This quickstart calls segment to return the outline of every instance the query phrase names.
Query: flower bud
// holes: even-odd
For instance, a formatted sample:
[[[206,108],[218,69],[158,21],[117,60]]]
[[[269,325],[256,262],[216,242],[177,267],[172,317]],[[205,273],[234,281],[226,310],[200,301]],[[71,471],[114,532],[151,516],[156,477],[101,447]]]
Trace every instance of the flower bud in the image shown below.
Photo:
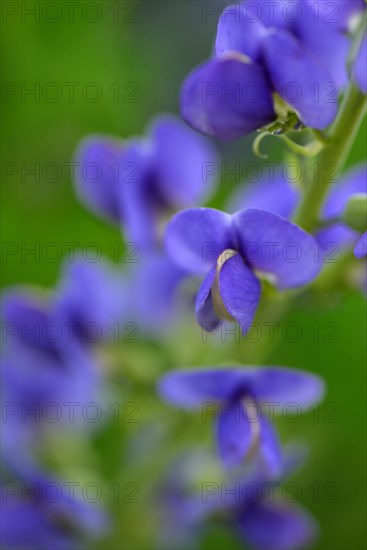
[[[367,194],[360,193],[351,196],[344,210],[342,218],[345,223],[355,230],[360,232],[364,232],[367,228]]]

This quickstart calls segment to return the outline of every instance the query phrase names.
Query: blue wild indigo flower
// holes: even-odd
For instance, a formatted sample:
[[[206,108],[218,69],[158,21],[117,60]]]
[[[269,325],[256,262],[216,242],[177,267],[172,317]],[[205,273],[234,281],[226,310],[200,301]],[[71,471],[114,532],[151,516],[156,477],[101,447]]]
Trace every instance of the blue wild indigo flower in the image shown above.
[[[67,345],[70,340],[67,327],[74,333],[75,338],[86,344],[98,343],[110,340],[114,336],[113,325],[127,318],[128,299],[127,280],[121,273],[119,269],[114,269],[110,263],[100,260],[90,261],[79,254],[71,261],[66,261],[62,269],[60,280],[53,297],[52,315],[62,328],[62,333]]]
[[[323,222],[330,222],[329,226],[317,232],[315,236],[321,248],[326,250],[330,243],[335,244],[339,252],[353,247],[359,235],[357,231],[346,224],[342,219],[342,215],[348,202],[354,195],[367,194],[367,163],[362,164],[354,167],[343,175],[342,179],[332,187],[328,196],[321,214]]]
[[[128,239],[143,249],[157,244],[161,233],[160,227],[167,217],[176,209],[196,205],[207,199],[213,190],[215,182],[213,166],[217,161],[216,152],[207,140],[190,129],[178,119],[172,116],[162,115],[154,120],[147,130],[147,137],[135,138],[125,141],[102,136],[89,137],[80,144],[76,157],[78,164],[76,188],[79,195],[84,204],[99,215],[121,226],[126,233]]]
[[[231,529],[245,545],[258,550],[294,550],[308,546],[315,540],[318,530],[315,519],[299,506],[294,503],[285,502],[276,489],[300,466],[303,459],[297,449],[288,446],[285,450],[280,475],[271,477],[259,467],[259,463],[254,463],[243,473],[225,477],[218,475],[210,460],[204,453],[185,454],[173,466],[162,489],[159,501],[166,522],[163,530],[164,540],[159,544],[165,548],[185,549],[189,547],[199,547],[199,541],[210,528],[212,521],[215,525]],[[197,479],[200,479],[201,492],[197,486]]]
[[[354,195],[366,193],[367,171],[367,165],[363,163],[354,167],[344,174],[342,178],[333,185],[322,210],[321,223],[329,226],[315,232],[315,236],[320,248],[320,255],[328,255],[349,249],[354,246],[358,235],[357,231],[346,224],[342,219],[343,212],[349,200]],[[272,174],[253,183],[240,185],[229,198],[227,206],[229,212],[235,212],[240,209],[253,208],[268,210],[286,218],[291,219],[295,212],[300,196],[300,191],[297,181],[286,178],[286,165]],[[315,171],[311,177],[323,178],[322,174]]]
[[[245,334],[252,322],[260,300],[261,290],[259,275],[266,277],[281,290],[305,285],[317,276],[321,268],[321,262],[314,257],[317,245],[313,237],[291,222],[277,215],[263,210],[251,209],[240,211],[232,215],[211,208],[187,209],[175,215],[167,225],[165,238],[168,254],[182,268],[194,275],[201,275],[205,277],[197,294],[195,307],[197,321],[207,331],[215,330],[222,320],[237,321]]]
[[[207,408],[212,411],[216,403],[220,404],[218,409],[214,408],[217,413],[216,426],[216,435],[219,454],[222,462],[228,468],[240,466],[251,454],[255,453],[259,461],[263,463],[270,475],[277,475],[281,469],[282,459],[281,449],[275,429],[270,419],[266,418],[263,406],[273,406],[275,414],[278,407],[282,407],[290,403],[297,404],[297,408],[306,409],[322,398],[324,391],[324,385],[321,379],[316,375],[293,369],[272,367],[246,368],[238,367],[234,368],[215,368],[184,370],[178,370],[167,373],[160,380],[158,390],[163,399],[176,406],[188,409]]]
[[[17,449],[19,444],[34,446],[37,440],[35,433],[40,434],[46,426],[43,422],[43,407],[50,403],[60,406],[66,402],[78,403],[80,407],[97,399],[101,390],[103,377],[94,345],[114,332],[108,330],[108,325],[115,323],[120,303],[121,285],[115,274],[111,274],[106,265],[91,264],[78,257],[73,263],[67,264],[58,290],[52,295],[23,288],[10,289],[3,293],[2,308],[2,318],[6,342],[4,348],[1,373],[3,396],[7,405],[2,432],[4,446]],[[67,415],[63,415],[61,422],[68,422]]]
[[[323,129],[333,121],[337,112],[339,90],[348,81],[347,62],[351,41],[347,33],[354,26],[353,22],[362,15],[365,7],[363,1],[351,2],[350,10],[343,6],[343,2],[336,2],[336,17],[327,19],[325,13],[319,13],[322,3],[309,0],[283,1],[269,0],[255,0],[229,6],[223,11],[218,24],[214,57],[192,71],[184,82],[181,93],[181,114],[188,124],[201,132],[226,140],[235,139],[271,123],[277,118],[277,114],[288,117],[289,111],[295,112],[302,123],[312,128]],[[274,102],[274,93],[286,104]]]
[[[8,332],[1,372],[3,398],[7,408],[3,420],[1,435],[3,447],[18,453],[20,447],[25,447],[31,454],[44,434],[44,430],[55,426],[44,421],[43,408],[50,403],[60,407],[66,402],[79,403],[82,407],[86,403],[96,400],[100,377],[94,357],[84,344],[77,338],[67,344],[60,334],[61,327],[50,314],[49,304],[33,293],[22,291],[8,291],[4,297],[4,325]],[[62,423],[67,420],[64,415],[61,419]]]
[[[75,550],[84,548],[86,542],[101,537],[106,531],[108,524],[108,519],[106,514],[99,504],[88,502],[65,480],[52,477],[40,471],[38,467],[28,464],[21,464],[18,458],[15,469],[11,464],[9,469],[11,474],[8,480],[4,479],[4,468],[2,472],[0,519],[0,538],[2,547],[6,550],[51,550]]]
[[[136,321],[144,334],[154,336],[162,335],[176,329],[184,313],[188,309],[184,284],[187,278],[187,273],[161,252],[153,251],[143,255],[137,265],[132,267],[127,277],[131,281],[129,318]]]
[[[300,198],[300,190],[297,185],[288,178],[286,174],[286,166],[282,167],[250,183],[244,182],[237,186],[228,198],[226,210],[231,213],[250,208],[266,210],[288,219],[291,219]]]

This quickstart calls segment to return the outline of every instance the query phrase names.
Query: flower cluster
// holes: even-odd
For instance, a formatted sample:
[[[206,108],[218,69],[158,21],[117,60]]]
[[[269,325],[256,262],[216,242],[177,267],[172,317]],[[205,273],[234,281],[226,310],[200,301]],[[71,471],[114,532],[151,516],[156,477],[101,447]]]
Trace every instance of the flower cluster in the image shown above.
[[[4,349],[1,368],[3,407],[1,438],[3,458],[10,471],[9,480],[3,475],[1,516],[2,542],[5,548],[58,548],[62,550],[76,547],[82,531],[84,536],[101,536],[105,522],[104,514],[99,506],[88,505],[81,497],[76,500],[61,499],[45,500],[43,493],[35,494],[35,487],[52,486],[53,479],[41,472],[39,461],[43,462],[50,427],[45,410],[49,407],[59,407],[63,404],[83,406],[96,400],[101,393],[104,377],[96,352],[97,342],[107,341],[112,335],[107,328],[122,316],[124,298],[121,281],[108,265],[91,264],[77,256],[72,263],[66,263],[59,286],[53,294],[30,288],[16,288],[6,291],[2,297],[2,316]],[[60,419],[66,429],[85,430],[86,424],[65,417]]]
[[[315,374],[293,368],[257,365],[237,366],[231,358],[226,366],[173,369],[165,338],[168,331],[183,340],[176,326],[195,315],[201,329],[214,332],[225,320],[238,324],[244,336],[258,314],[265,295],[289,306],[305,290],[311,294],[325,272],[328,247],[332,243],[345,260],[334,265],[337,290],[338,276],[348,279],[351,269],[361,269],[360,259],[367,254],[366,165],[356,166],[335,183],[330,175],[322,182],[305,177],[296,185],[282,172],[251,185],[245,182],[225,196],[226,211],[204,205],[214,194],[219,156],[209,140],[194,130],[225,140],[238,138],[260,128],[278,136],[287,131],[300,131],[302,143],[291,142],[294,154],[319,155],[321,166],[328,171],[332,157],[343,166],[361,118],[366,87],[366,40],[361,23],[366,8],[363,0],[336,1],[337,17],[333,22],[318,18],[318,4],[309,0],[254,0],[227,7],[219,18],[214,55],[185,78],[181,93],[182,116],[192,129],[171,115],[160,115],[150,124],[145,136],[124,140],[96,135],[83,140],[76,153],[78,171],[75,186],[79,199],[94,213],[119,227],[138,255],[130,267],[114,270],[106,262],[90,263],[79,257],[67,264],[53,293],[29,288],[12,288],[3,294],[2,313],[5,341],[2,363],[2,378],[7,417],[2,430],[3,456],[8,472],[3,481],[2,536],[5,548],[75,549],[82,539],[102,536],[108,522],[102,508],[91,508],[82,501],[48,503],[43,499],[25,501],[8,491],[10,481],[17,477],[27,488],[52,482],[55,477],[48,472],[47,440],[50,428],[31,416],[31,422],[22,421],[23,406],[33,411],[40,404],[68,402],[86,403],[98,396],[103,400],[110,358],[120,366],[121,356],[130,386],[147,380],[155,389],[149,412],[155,424],[158,407],[172,406],[190,410],[211,406],[215,417],[215,436],[221,472],[243,489],[252,484],[281,483],[294,468],[265,409],[295,404],[301,411],[307,410],[324,397],[324,381]],[[163,474],[160,489],[168,506],[172,536],[190,545],[196,543],[197,528],[213,518],[230,526],[246,544],[261,550],[293,550],[310,543],[316,531],[314,521],[302,508],[259,499],[215,498],[205,502],[197,493],[186,495],[186,480],[177,475],[166,488]],[[116,321],[135,320],[149,345],[154,338],[159,355],[159,384],[152,383],[155,371],[145,377],[134,366],[149,363],[144,353],[131,361],[129,353],[120,352],[113,337]],[[317,137],[316,147],[302,144],[310,134]],[[339,110],[338,101],[342,91],[345,97]],[[314,215],[305,223],[305,210]],[[328,133],[320,132],[335,121]],[[210,206],[219,206],[217,196]],[[78,425],[79,433],[89,434]]]
[[[227,474],[224,478],[218,474],[209,456],[199,450],[183,457],[177,462],[166,477],[165,484],[159,495],[160,507],[164,518],[169,518],[165,525],[161,539],[161,547],[171,547],[173,540],[174,548],[195,547],[205,533],[205,523],[212,519],[221,524],[229,525],[238,535],[239,540],[247,546],[272,550],[288,550],[300,548],[310,545],[316,539],[318,528],[316,522],[306,511],[294,503],[285,503],[274,490],[302,465],[304,458],[304,450],[293,446],[286,449],[279,474],[275,476],[271,476],[256,465],[241,475],[231,475]],[[195,485],[195,479],[207,479],[208,466],[213,475],[211,481],[202,484],[200,493]]]
[[[198,204],[208,198],[214,188],[215,178],[208,168],[217,161],[216,151],[208,142],[193,132],[173,116],[161,115],[152,122],[147,131],[147,137],[130,139],[126,141],[100,136],[89,137],[80,144],[76,157],[78,168],[76,187],[78,193],[85,204],[98,214],[122,226],[129,240],[144,248],[155,246],[159,237],[159,230],[161,223],[173,210]]]

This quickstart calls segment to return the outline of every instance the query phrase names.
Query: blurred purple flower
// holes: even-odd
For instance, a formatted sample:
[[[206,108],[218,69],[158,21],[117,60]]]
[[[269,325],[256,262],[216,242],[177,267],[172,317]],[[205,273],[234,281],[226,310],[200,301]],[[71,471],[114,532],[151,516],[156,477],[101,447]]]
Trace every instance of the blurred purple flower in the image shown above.
[[[86,501],[72,491],[66,482],[48,477],[33,469],[22,472],[22,476],[15,480],[7,481],[2,480],[1,491],[1,499],[2,503],[0,511],[1,521],[1,545],[4,550],[47,550],[51,549],[60,550],[76,550],[84,547],[85,540],[101,537],[105,531],[108,523],[107,518],[100,506]]]
[[[175,215],[167,225],[166,234],[166,246],[169,255],[181,268],[192,274],[205,276],[196,298],[196,317],[199,324],[207,331],[215,330],[222,320],[238,321],[244,334],[248,330],[256,311],[260,299],[261,285],[258,277],[259,273],[267,277],[280,289],[292,288],[304,285],[316,277],[321,268],[321,263],[315,260],[316,241],[300,228],[284,218],[263,210],[251,209],[240,211],[232,215],[211,208],[187,209]]]
[[[341,250],[354,246],[359,233],[348,226],[342,221],[335,221],[336,218],[341,217],[348,201],[354,195],[367,192],[367,164],[362,164],[352,168],[332,187],[323,209],[322,216],[322,221],[331,223],[328,227],[317,232],[315,236],[320,246],[320,253],[329,254],[334,250],[330,247],[335,245]],[[300,197],[300,190],[287,179],[283,168],[275,173],[272,178],[266,177],[254,183],[239,186],[230,197],[228,203],[228,210],[232,212],[248,208],[254,208],[267,210],[291,220]]]
[[[331,225],[326,228],[321,230],[316,234],[316,238],[322,250],[326,252],[331,245],[335,245],[341,250],[353,247],[359,235],[358,232],[351,228],[341,221],[332,223],[334,219],[341,217],[349,199],[354,195],[367,192],[367,164],[364,163],[352,169],[344,175],[342,179],[332,188],[325,204],[322,214],[322,220],[326,222],[330,221]]]
[[[163,532],[164,538],[160,545],[166,548],[178,548],[199,547],[199,538],[210,526],[210,521],[215,519],[215,524],[231,528],[247,546],[261,550],[294,550],[308,545],[315,539],[318,529],[315,521],[307,512],[297,505],[282,502],[275,490],[299,465],[299,456],[286,450],[281,467],[280,475],[275,477],[267,475],[255,465],[244,474],[224,480],[219,477],[206,483],[202,481],[207,478],[208,460],[203,464],[198,463],[196,455],[190,467],[196,473],[190,479],[185,470],[191,457],[186,455],[182,457],[185,462],[175,464],[161,491],[159,502],[165,519],[170,518],[164,524]],[[201,493],[198,493],[194,483],[201,465]]]
[[[76,403],[81,406],[96,399],[100,377],[93,357],[89,350],[75,337],[66,346],[65,339],[60,335],[61,327],[50,315],[49,305],[34,294],[20,291],[7,291],[3,298],[3,326],[6,333],[6,343],[1,368],[2,394],[4,410],[1,434],[2,444],[7,451],[19,452],[19,448],[25,448],[31,453],[39,444],[43,434],[43,427],[56,425],[45,423],[44,408],[49,405],[56,407],[57,414],[63,403]],[[59,423],[67,421],[66,415],[62,415]],[[55,414],[53,408],[49,415]]]
[[[217,156],[211,144],[204,138],[194,132],[173,116],[161,115],[155,119],[148,129],[146,138],[134,138],[125,142],[101,136],[87,138],[81,144],[77,152],[78,171],[76,185],[77,191],[83,203],[99,215],[121,225],[126,232],[128,239],[143,248],[156,244],[160,236],[160,227],[166,216],[176,209],[195,205],[206,199],[213,190],[215,180],[213,166],[217,161]]]
[[[113,337],[113,325],[125,319],[128,305],[127,300],[128,295],[126,279],[122,276],[119,270],[114,270],[111,265],[104,261],[91,262],[81,256],[78,256],[72,260],[64,263],[60,280],[52,301],[52,309],[51,314],[62,329],[62,334],[65,339],[65,345],[70,344],[69,332],[74,334],[77,339],[86,344],[108,340]]]
[[[227,208],[229,212],[234,213],[240,210],[251,208],[266,210],[290,220],[300,197],[300,191],[285,175],[283,170],[277,170],[272,177],[266,176],[255,182],[238,186],[229,198]]]
[[[185,310],[186,302],[183,284],[188,274],[166,256],[157,252],[153,252],[144,256],[136,267],[131,269],[128,279],[132,281],[130,295],[130,306],[129,315],[138,322],[144,333],[152,335],[161,334],[175,327]]]
[[[23,290],[10,290],[3,294],[3,325],[6,332],[6,344],[4,353],[5,361],[3,373],[7,388],[17,388],[16,392],[21,399],[31,402],[59,401],[63,398],[88,399],[93,395],[97,377],[91,355],[78,337],[70,335],[69,343],[65,346],[65,340],[62,336],[63,329],[57,320],[51,315],[50,304],[34,293]]]
[[[116,274],[111,272],[105,264],[90,264],[78,256],[74,262],[66,265],[59,287],[54,294],[49,295],[22,288],[8,290],[3,294],[2,315],[5,343],[1,370],[2,390],[6,408],[3,420],[2,441],[7,448],[16,448],[20,443],[34,447],[45,426],[44,407],[50,405],[56,407],[56,413],[66,403],[73,403],[81,407],[99,398],[102,387],[102,372],[92,345],[107,339],[115,333],[109,329],[124,314],[121,296],[121,284]],[[59,425],[67,422],[69,427],[79,426],[79,422],[65,414],[60,417]]]
[[[220,403],[215,410],[217,414],[217,441],[220,457],[225,466],[229,469],[240,465],[255,450],[271,476],[280,473],[282,461],[281,449],[275,429],[265,415],[262,406],[271,404],[281,407],[290,403],[296,403],[298,407],[304,409],[309,407],[322,397],[324,392],[324,384],[318,376],[301,371],[291,369],[271,367],[252,368],[209,369],[172,371],[163,376],[159,384],[159,394],[167,401],[173,405],[189,409],[203,408],[206,404],[213,414],[213,405]]]
[[[365,6],[362,1],[352,1],[348,7],[341,1],[335,4],[336,17],[328,19],[324,4],[307,0],[280,2],[273,0],[258,0],[229,6],[223,11],[218,24],[214,57],[193,70],[184,82],[181,93],[181,113],[186,122],[196,129],[224,140],[236,139],[274,121],[277,117],[273,104],[273,94],[277,93],[305,125],[319,129],[326,127],[336,118],[339,88],[344,86],[348,79],[346,67],[351,41],[347,34],[355,18],[363,13]]]

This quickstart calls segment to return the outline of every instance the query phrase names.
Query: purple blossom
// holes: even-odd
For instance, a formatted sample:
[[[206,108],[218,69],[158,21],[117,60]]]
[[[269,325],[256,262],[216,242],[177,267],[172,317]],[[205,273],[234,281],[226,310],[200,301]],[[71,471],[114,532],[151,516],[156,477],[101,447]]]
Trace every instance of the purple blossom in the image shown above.
[[[2,395],[5,409],[2,421],[1,440],[6,451],[17,453],[20,447],[31,453],[37,448],[44,433],[44,429],[51,425],[44,422],[43,409],[48,403],[60,408],[64,402],[84,404],[95,400],[100,378],[95,361],[90,351],[77,339],[67,345],[60,335],[60,326],[50,315],[49,304],[33,293],[22,291],[8,291],[3,298],[3,315],[7,341],[1,366]],[[64,415],[61,420],[65,423]]]
[[[52,315],[49,303],[37,294],[23,290],[10,290],[3,294],[3,316],[6,333],[6,344],[4,353],[5,361],[3,372],[7,387],[17,388],[15,392],[20,398],[30,402],[58,401],[64,397],[78,400],[92,397],[96,381],[97,373],[90,353],[78,338],[71,337],[68,347],[62,337],[62,328]]]
[[[336,118],[339,88],[345,86],[348,79],[346,67],[351,41],[346,32],[350,27],[353,19],[362,14],[365,7],[362,1],[352,2],[348,8],[341,2],[334,3],[337,13],[333,20],[326,17],[322,3],[303,0],[284,2],[258,0],[229,6],[223,12],[219,20],[213,58],[193,70],[184,82],[181,93],[181,113],[186,122],[197,130],[224,140],[235,139],[273,122],[277,117],[273,103],[273,93],[277,94],[299,118],[306,125],[320,130],[326,127]]]
[[[359,194],[365,194],[367,191],[367,164],[364,163],[352,169],[347,173],[343,177],[331,190],[323,208],[322,215],[322,220],[326,222],[328,221],[333,222],[334,219],[341,217],[349,199],[354,195]],[[351,228],[341,221],[336,221],[326,228],[321,230],[316,234],[316,238],[321,248],[326,251],[331,244],[335,244],[339,250],[350,248],[354,245],[359,235],[355,230]]]
[[[160,395],[167,401],[176,406],[188,409],[196,409],[204,406],[219,403],[216,422],[216,435],[220,458],[226,467],[230,468],[238,466],[255,450],[271,476],[277,475],[281,469],[282,457],[279,441],[274,427],[264,413],[264,405],[272,404],[280,407],[292,403],[303,409],[308,408],[323,396],[324,384],[318,376],[308,373],[291,369],[270,367],[254,368],[245,368],[211,369],[174,371],[164,375],[159,384]]]
[[[229,212],[234,213],[239,210],[251,208],[266,210],[283,217],[291,219],[300,198],[300,189],[286,177],[284,167],[282,170],[278,170],[270,176],[267,175],[258,181],[251,183],[243,183],[234,190],[227,203],[227,208]]]
[[[206,199],[212,191],[215,181],[212,168],[217,159],[215,151],[207,140],[194,132],[173,116],[164,115],[156,118],[147,130],[147,137],[131,139],[127,141],[119,141],[115,139],[101,136],[89,137],[82,142],[77,153],[78,171],[76,185],[77,191],[81,199],[88,207],[99,215],[123,227],[129,240],[142,247],[152,246],[160,239],[160,226],[166,216],[176,209],[195,205]]]
[[[112,273],[105,264],[91,264],[77,257],[74,262],[66,266],[58,289],[53,295],[22,288],[6,290],[2,298],[2,315],[5,340],[1,372],[3,396],[7,406],[2,432],[2,441],[7,448],[18,448],[18,444],[34,446],[48,424],[42,423],[44,407],[51,403],[59,407],[64,403],[78,403],[80,408],[99,397],[102,377],[93,345],[113,334],[108,328],[118,319],[117,315],[122,314],[117,275]],[[74,427],[74,422],[69,422],[68,415],[62,415],[61,422],[68,422],[68,427]],[[80,424],[75,422],[75,428]]]
[[[130,309],[131,319],[136,319],[143,332],[150,335],[161,334],[174,328],[184,312],[186,305],[185,295],[183,284],[188,274],[175,264],[172,260],[162,253],[152,252],[153,253],[144,255],[138,265],[133,267],[128,277],[132,282],[130,296]]]
[[[86,344],[108,341],[113,335],[113,325],[126,318],[126,312],[128,305],[127,294],[127,282],[118,269],[114,270],[110,264],[101,260],[94,262],[89,261],[81,256],[77,256],[71,261],[65,262],[62,271],[60,281],[53,296],[51,308],[51,315],[62,329],[62,335],[66,345],[70,344],[70,334]]]
[[[356,194],[366,193],[367,171],[367,164],[362,164],[352,168],[332,187],[324,206],[321,219],[323,223],[331,223],[328,227],[316,232],[315,237],[319,244],[321,254],[332,254],[332,246],[336,245],[340,251],[354,246],[359,233],[348,226],[342,221],[334,221],[341,217],[349,199]],[[275,173],[271,178],[267,176],[254,183],[239,186],[228,200],[228,211],[233,212],[239,209],[252,208],[264,209],[289,219],[294,215],[300,196],[300,192],[297,186],[285,176],[285,167]],[[315,177],[319,177],[319,174],[315,173]]]
[[[191,274],[205,276],[196,298],[196,317],[199,324],[208,331],[214,330],[222,320],[237,321],[245,334],[252,321],[260,299],[261,289],[259,274],[265,276],[280,289],[299,287],[311,281],[319,272],[321,268],[320,262],[315,260],[316,241],[300,228],[284,218],[263,210],[251,209],[240,211],[232,215],[214,209],[203,208],[199,209],[189,209],[175,215],[167,225],[166,234],[166,245],[169,256],[181,267]]]
[[[159,502],[164,519],[163,539],[159,544],[165,548],[178,548],[199,547],[198,541],[210,525],[212,519],[216,524],[231,528],[246,545],[259,550],[295,550],[310,544],[317,534],[317,526],[315,520],[300,506],[283,502],[275,490],[300,464],[299,453],[286,449],[284,455],[279,476],[273,477],[268,475],[256,465],[252,465],[244,474],[225,477],[218,475],[212,467],[210,457],[185,454],[171,469],[159,496]],[[197,478],[201,479],[201,494],[196,490]],[[208,470],[215,474],[207,484],[202,480],[208,480]]]
[[[7,550],[15,550],[21,548],[25,550],[47,550],[51,548],[57,550],[75,550],[83,547],[82,541],[99,537],[105,532],[107,525],[107,517],[99,505],[88,503],[76,494],[70,493],[66,482],[46,476],[35,469],[29,467],[17,480],[6,481],[2,478],[1,493],[2,504],[0,508],[1,524],[1,545]]]

